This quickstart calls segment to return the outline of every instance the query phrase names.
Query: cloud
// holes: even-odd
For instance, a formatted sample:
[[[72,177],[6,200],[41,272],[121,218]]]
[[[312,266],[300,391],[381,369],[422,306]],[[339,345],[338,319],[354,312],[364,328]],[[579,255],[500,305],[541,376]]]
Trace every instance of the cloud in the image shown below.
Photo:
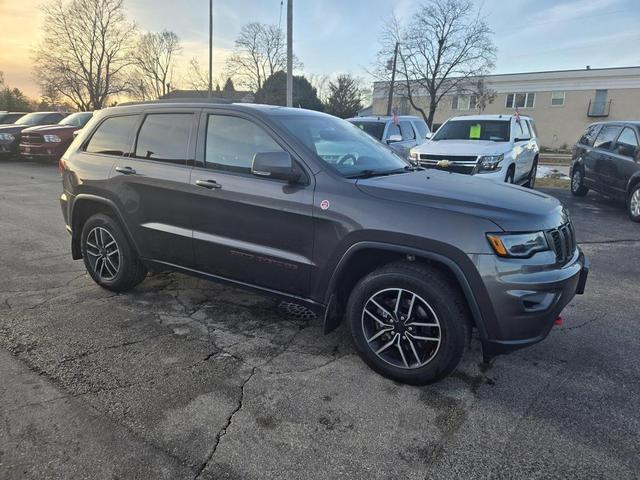
[[[549,8],[544,9],[538,12],[534,16],[533,21],[543,21],[546,23],[565,22],[586,16],[590,14],[610,7],[618,3],[620,0],[574,0],[569,2],[556,4]]]

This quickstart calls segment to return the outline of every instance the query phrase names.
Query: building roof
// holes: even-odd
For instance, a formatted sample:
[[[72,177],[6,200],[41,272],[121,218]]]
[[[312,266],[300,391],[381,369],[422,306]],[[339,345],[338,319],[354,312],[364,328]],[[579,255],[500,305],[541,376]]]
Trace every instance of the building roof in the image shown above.
[[[640,88],[640,66],[632,66],[628,67],[596,68],[589,68],[574,70],[565,70],[511,73],[488,75],[484,77],[487,86],[498,93],[509,93],[547,91],[561,91],[607,89]],[[382,98],[388,90],[389,82],[374,82],[374,98]],[[478,78],[469,78],[470,83]]]

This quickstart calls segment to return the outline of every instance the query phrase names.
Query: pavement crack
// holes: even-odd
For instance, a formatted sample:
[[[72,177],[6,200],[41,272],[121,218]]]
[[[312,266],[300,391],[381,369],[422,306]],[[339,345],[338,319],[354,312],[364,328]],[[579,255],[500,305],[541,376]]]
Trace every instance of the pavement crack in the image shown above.
[[[58,364],[59,365],[63,363],[71,362],[93,355],[106,351],[114,349],[121,348],[142,343],[147,341],[153,339],[165,336],[173,335],[172,331],[167,333],[164,333],[150,336],[140,339],[131,341],[127,341],[97,349],[83,352],[75,356],[71,357],[66,357],[61,360]]]
[[[224,426],[216,436],[212,450],[205,461],[198,470],[194,478],[196,480],[200,477],[215,454],[218,447],[222,439],[226,434],[233,421],[235,415],[242,409],[245,395],[245,387],[255,374],[258,368],[259,367],[253,367],[250,373],[240,386],[240,395],[235,409],[230,413]]]

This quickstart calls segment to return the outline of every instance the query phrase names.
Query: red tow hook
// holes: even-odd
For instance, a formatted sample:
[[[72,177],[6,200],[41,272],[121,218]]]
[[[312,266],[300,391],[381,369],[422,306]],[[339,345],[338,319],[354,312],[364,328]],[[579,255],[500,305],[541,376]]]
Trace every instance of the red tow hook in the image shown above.
[[[561,316],[558,317],[558,318],[554,320],[554,325],[557,326],[562,326],[563,324],[563,320]]]

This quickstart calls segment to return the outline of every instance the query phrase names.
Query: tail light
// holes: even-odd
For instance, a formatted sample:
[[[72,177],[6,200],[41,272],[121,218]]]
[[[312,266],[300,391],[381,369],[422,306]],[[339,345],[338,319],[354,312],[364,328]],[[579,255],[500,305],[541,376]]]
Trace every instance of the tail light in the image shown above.
[[[63,158],[60,158],[58,165],[58,167],[60,175],[62,175],[64,172],[66,167],[65,162]]]

